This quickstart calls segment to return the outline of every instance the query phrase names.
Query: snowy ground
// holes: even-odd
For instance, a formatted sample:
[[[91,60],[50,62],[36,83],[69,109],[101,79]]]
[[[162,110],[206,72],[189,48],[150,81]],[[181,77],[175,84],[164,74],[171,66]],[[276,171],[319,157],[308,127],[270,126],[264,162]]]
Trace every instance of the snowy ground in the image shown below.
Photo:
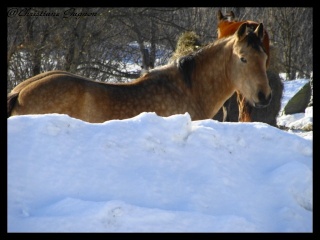
[[[59,114],[19,116],[8,118],[8,232],[313,232],[312,171],[313,148],[312,131],[304,134],[284,131],[263,123],[223,123],[212,120],[191,121],[188,114],[162,118],[153,113],[143,113],[131,119],[109,121],[99,124],[92,124]],[[312,107],[309,113],[302,115],[300,119],[307,117],[312,123]],[[292,120],[296,121],[299,117],[293,116]]]

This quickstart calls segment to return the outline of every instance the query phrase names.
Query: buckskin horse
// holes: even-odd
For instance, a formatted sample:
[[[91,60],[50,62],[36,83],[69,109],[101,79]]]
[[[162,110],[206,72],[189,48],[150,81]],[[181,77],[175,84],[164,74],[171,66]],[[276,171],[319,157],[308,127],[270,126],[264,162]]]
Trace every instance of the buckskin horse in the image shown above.
[[[235,33],[239,26],[244,23],[247,23],[250,28],[254,29],[260,24],[258,23],[250,20],[242,21],[236,21],[234,12],[232,11],[225,15],[224,16],[220,10],[219,10],[217,15],[218,21],[218,30],[217,28],[218,35],[218,39],[229,36]],[[237,99],[239,111],[239,119],[237,120],[244,122],[250,122],[252,121],[251,114],[252,110],[252,106],[248,103],[247,102],[244,96],[238,91],[236,91],[237,95]],[[268,57],[266,63],[267,68],[269,66],[270,58],[269,47],[270,49],[269,42],[269,36],[266,30],[264,28],[264,36],[262,41],[262,45],[264,50]]]
[[[26,80],[18,85],[8,94],[7,103],[8,117],[17,115],[57,113],[64,114],[89,122],[98,123],[113,119],[123,119],[133,117],[143,112],[153,112],[161,116],[189,113],[192,120],[211,119],[218,111],[226,100],[236,91],[241,92],[254,107],[264,107],[270,103],[271,97],[271,90],[266,73],[266,65],[267,55],[263,49],[262,43],[264,30],[262,22],[251,32],[248,25],[244,22],[233,35],[216,41],[191,54],[182,57],[169,64],[154,69],[135,80],[128,83],[114,84],[95,81],[63,71],[53,71],[41,74]]]

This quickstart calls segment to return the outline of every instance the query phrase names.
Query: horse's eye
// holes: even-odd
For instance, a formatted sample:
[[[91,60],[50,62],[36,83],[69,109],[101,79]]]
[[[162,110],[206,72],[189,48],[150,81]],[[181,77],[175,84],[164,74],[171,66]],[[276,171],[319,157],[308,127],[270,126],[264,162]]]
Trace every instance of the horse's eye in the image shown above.
[[[241,57],[240,60],[244,63],[248,62],[247,61],[244,57]]]

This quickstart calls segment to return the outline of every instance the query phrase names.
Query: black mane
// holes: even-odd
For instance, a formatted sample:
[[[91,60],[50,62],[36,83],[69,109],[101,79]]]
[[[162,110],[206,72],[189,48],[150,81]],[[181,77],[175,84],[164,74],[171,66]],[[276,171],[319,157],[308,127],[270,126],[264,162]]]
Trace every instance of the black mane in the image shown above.
[[[180,72],[183,76],[183,79],[187,86],[190,88],[192,87],[192,83],[191,76],[193,71],[195,67],[196,62],[195,61],[194,54],[190,54],[179,58],[178,63],[178,68]]]
[[[250,31],[246,37],[247,38],[247,42],[248,46],[250,46],[254,49],[258,51],[260,51],[260,47],[262,48],[265,53],[266,51],[262,43],[260,38],[253,32]]]

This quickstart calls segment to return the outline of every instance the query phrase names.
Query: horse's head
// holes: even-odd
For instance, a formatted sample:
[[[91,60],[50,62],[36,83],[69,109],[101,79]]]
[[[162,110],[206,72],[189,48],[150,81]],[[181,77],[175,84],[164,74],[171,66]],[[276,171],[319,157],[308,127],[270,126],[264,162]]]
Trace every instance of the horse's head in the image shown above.
[[[258,23],[250,20],[240,21],[237,20],[233,11],[231,11],[225,15],[224,16],[220,10],[219,10],[217,14],[218,25],[217,26],[218,39],[225,37],[227,37],[234,34],[240,26],[240,25],[244,23],[248,23],[248,27],[254,30],[260,24]],[[266,64],[268,68],[270,59],[269,54],[269,36],[266,30],[264,28],[264,36],[262,42],[263,47],[265,52],[267,53],[268,57]]]
[[[230,78],[237,90],[241,92],[248,101],[251,104],[256,107],[265,107],[270,103],[271,97],[271,90],[266,72],[266,67],[267,55],[263,49],[262,42],[264,35],[263,24],[261,23],[252,31],[248,23],[243,23],[234,34],[232,38],[235,38],[233,45],[232,62],[232,68],[230,71]]]

